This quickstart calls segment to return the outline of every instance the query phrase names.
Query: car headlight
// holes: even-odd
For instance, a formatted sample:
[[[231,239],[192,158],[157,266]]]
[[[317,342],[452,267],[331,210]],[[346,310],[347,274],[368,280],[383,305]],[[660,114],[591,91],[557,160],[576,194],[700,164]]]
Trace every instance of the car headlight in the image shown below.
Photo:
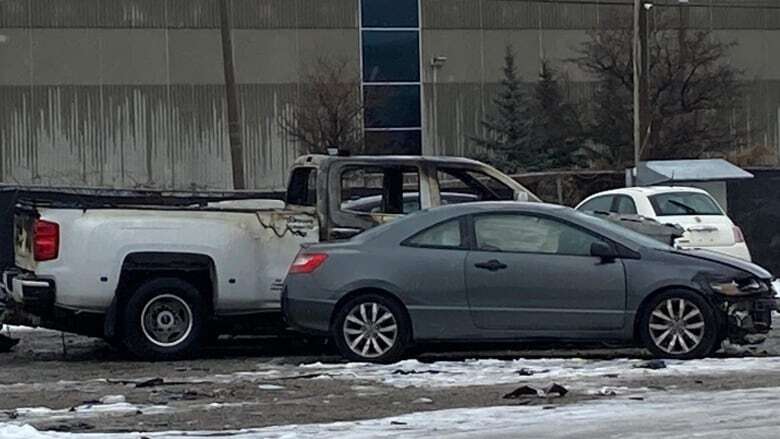
[[[725,282],[711,282],[710,285],[714,292],[728,296],[742,296],[760,293],[769,291],[767,285],[759,280],[754,278],[747,278],[749,279],[737,280],[733,280]]]

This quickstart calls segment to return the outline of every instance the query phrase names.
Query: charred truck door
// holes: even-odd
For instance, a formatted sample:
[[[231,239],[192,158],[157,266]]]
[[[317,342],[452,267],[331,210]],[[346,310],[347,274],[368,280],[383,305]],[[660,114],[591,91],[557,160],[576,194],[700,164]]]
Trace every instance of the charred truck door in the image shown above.
[[[401,215],[432,207],[432,186],[421,164],[409,163],[378,162],[374,161],[362,163],[358,160],[332,163],[328,173],[328,215],[327,240],[344,239],[355,235],[369,228],[391,221]]]

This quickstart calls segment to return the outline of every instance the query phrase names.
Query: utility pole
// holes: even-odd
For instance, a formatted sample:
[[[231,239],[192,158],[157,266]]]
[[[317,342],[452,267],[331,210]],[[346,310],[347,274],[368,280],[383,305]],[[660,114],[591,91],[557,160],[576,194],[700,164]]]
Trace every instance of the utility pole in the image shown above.
[[[648,10],[652,7],[652,3],[645,2],[641,0],[634,0],[634,36],[633,65],[634,99],[634,165],[637,173],[642,156],[642,151],[648,144],[649,124],[649,62],[648,39]]]
[[[228,126],[234,190],[241,190],[246,189],[244,174],[244,167],[241,123],[239,115],[238,97],[233,54],[231,12],[228,0],[220,0],[221,30],[224,71],[228,120]]]

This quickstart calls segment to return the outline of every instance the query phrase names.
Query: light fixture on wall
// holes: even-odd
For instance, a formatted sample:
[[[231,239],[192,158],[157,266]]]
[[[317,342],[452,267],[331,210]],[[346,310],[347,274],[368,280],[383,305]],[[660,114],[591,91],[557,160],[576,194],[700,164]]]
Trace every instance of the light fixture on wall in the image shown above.
[[[446,56],[434,56],[431,60],[430,64],[432,76],[432,109],[431,120],[432,124],[431,137],[433,141],[433,155],[440,154],[438,146],[438,98],[437,93],[438,71],[440,69],[445,65],[448,59]]]
[[[436,56],[431,59],[431,63],[430,64],[433,69],[437,69],[443,67],[446,62],[447,62],[448,58],[445,56]]]

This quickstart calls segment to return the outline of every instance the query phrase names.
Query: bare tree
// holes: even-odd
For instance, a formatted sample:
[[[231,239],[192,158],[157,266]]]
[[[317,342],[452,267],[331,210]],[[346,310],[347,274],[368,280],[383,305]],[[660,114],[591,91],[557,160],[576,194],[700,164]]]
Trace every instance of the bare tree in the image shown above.
[[[302,80],[300,91],[293,103],[291,111],[285,113],[280,119],[280,126],[289,137],[299,142],[303,153],[325,153],[330,146],[355,152],[363,148],[363,130],[362,125],[363,107],[359,77],[348,60],[334,60],[320,58]]]
[[[742,92],[739,82],[741,72],[727,63],[728,53],[735,44],[719,41],[710,30],[690,30],[682,19],[676,20],[669,9],[659,9],[651,15],[648,43],[649,61],[648,87],[649,115],[648,138],[641,152],[641,159],[690,158],[728,153],[744,144],[744,138],[732,119],[732,111],[739,105]],[[633,86],[632,44],[633,30],[625,25],[626,17],[614,16],[607,19],[600,29],[588,33],[591,39],[580,46],[576,64],[599,80],[600,85],[594,100],[594,120],[590,128],[590,136],[594,144],[592,150],[597,158],[614,166],[626,165],[631,156],[632,140],[632,118],[628,117],[632,104],[630,99]]]

